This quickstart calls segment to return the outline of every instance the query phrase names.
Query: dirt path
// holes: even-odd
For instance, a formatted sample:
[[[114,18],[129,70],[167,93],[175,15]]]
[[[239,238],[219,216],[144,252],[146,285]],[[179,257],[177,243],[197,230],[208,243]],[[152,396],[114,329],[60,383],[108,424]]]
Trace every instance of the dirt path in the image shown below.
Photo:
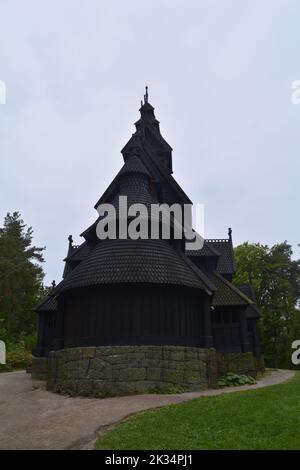
[[[210,396],[250,389],[255,389],[281,383],[295,376],[292,371],[279,370],[271,373],[254,385],[198,392],[192,392],[173,395],[140,395],[99,399],[62,396],[46,391],[42,382],[33,380],[24,371],[0,374],[0,449],[83,449],[92,448],[96,438],[103,429],[135,413],[145,410],[183,402],[202,396]]]

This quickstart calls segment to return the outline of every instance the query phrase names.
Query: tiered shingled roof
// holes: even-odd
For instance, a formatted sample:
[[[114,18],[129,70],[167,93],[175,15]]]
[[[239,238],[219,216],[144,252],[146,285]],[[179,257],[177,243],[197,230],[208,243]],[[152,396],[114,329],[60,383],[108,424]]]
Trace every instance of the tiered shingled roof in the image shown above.
[[[191,201],[172,176],[172,149],[162,136],[160,132],[159,123],[155,118],[153,106],[148,102],[148,95],[146,92],[145,100],[140,109],[141,117],[136,123],[136,131],[122,150],[123,157],[125,162],[132,155],[137,155],[142,163],[149,173],[153,181],[164,186],[165,190],[169,192],[170,196],[170,200],[163,202],[173,203],[177,202],[182,203],[191,204]],[[114,193],[117,182],[117,175],[95,205],[95,209],[100,204],[108,202]]]
[[[211,293],[215,289],[213,284],[202,274],[196,273],[194,269],[190,267],[188,259],[183,259],[183,254],[180,255],[166,240],[127,240],[105,240],[98,243],[82,263],[70,273],[64,283],[62,290],[98,285],[136,283],[175,285],[181,285],[201,289],[205,289]]]
[[[64,280],[46,298],[36,309],[40,311],[56,309],[56,297],[66,290],[99,285],[138,283],[180,285],[204,290],[213,297],[212,306],[233,305],[247,305],[252,308],[254,304],[248,295],[234,286],[221,275],[233,275],[235,268],[235,263],[230,229],[228,239],[206,239],[202,249],[185,253],[179,249],[175,249],[167,240],[111,240],[99,241],[95,235],[98,218],[82,235],[87,241],[77,247],[73,246],[71,237],[69,237],[69,250],[65,262]],[[96,204],[95,209],[101,203],[109,202],[118,207],[117,201],[119,194],[128,196],[128,204],[141,202],[148,205],[159,202],[189,204],[190,200],[172,176],[172,149],[160,133],[159,121],[155,118],[153,106],[148,102],[148,92],[147,90],[140,109],[141,117],[135,124],[136,131],[122,150],[124,165]],[[214,257],[217,261],[216,272],[204,273],[195,260]]]

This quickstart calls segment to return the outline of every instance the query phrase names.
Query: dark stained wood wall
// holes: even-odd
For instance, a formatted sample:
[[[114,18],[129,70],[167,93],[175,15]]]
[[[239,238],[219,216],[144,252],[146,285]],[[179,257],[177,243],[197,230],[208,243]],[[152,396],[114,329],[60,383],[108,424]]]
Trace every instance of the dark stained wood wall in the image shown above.
[[[64,318],[63,327],[64,347],[70,347],[94,345],[131,345],[136,344],[203,346],[203,322],[204,318],[202,292],[198,290],[180,287],[158,286],[110,286],[107,288],[91,288],[68,292],[64,295],[63,306]]]

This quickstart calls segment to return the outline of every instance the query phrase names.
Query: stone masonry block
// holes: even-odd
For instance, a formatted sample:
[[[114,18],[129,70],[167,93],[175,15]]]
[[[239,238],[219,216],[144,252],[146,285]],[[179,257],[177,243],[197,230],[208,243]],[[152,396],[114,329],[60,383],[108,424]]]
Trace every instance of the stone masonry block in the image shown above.
[[[120,369],[120,380],[123,381],[132,381],[145,380],[146,376],[146,369],[144,368],[131,368],[129,369]]]
[[[146,372],[146,376],[147,380],[152,381],[160,381],[161,379],[162,373],[162,369],[160,368],[148,368]]]

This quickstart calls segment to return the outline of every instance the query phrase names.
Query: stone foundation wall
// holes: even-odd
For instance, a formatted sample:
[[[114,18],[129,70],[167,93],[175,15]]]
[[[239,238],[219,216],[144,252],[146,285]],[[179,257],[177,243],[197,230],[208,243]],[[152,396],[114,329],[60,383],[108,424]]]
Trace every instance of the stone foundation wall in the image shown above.
[[[48,373],[47,388],[52,391],[71,394],[102,397],[109,396],[150,392],[177,392],[187,390],[204,389],[215,386],[217,382],[216,365],[216,353],[214,349],[206,349],[170,346],[117,346],[113,347],[92,347],[68,349],[50,352],[48,363]]]
[[[51,352],[48,358],[34,358],[32,369],[32,378],[47,380],[47,388],[52,391],[74,395],[79,395],[100,397],[159,392],[166,393],[197,390],[209,388],[216,388],[218,379],[228,372],[233,372],[246,374],[256,377],[258,372],[264,370],[263,359],[257,360],[252,353],[228,353],[224,354],[216,353],[215,349],[204,349],[187,347],[165,346],[105,346],[100,347],[91,347],[73,348]]]
[[[254,356],[251,352],[247,353],[227,353],[225,354],[217,353],[217,360],[218,378],[223,376],[229,372],[233,372],[239,374],[244,374],[249,375],[255,378],[258,372],[264,372],[264,363],[263,358],[257,359]]]
[[[48,376],[48,358],[46,357],[33,357],[33,360],[31,370],[31,376],[33,379],[42,380],[47,380]]]

